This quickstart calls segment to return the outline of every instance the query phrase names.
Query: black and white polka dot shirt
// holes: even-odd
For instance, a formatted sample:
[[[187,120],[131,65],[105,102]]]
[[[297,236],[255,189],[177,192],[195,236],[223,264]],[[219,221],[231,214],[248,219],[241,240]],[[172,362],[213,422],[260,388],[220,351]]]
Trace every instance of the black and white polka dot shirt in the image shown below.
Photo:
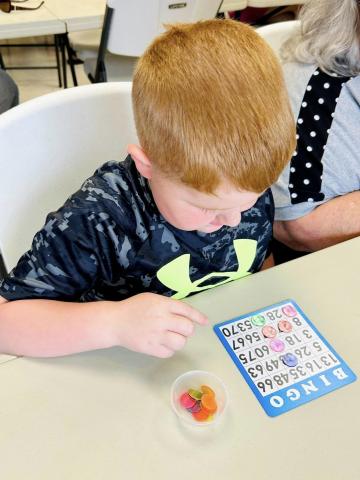
[[[314,66],[294,63],[284,64],[284,73],[297,128],[297,144],[289,163],[282,173],[278,181],[272,188],[276,207],[275,220],[289,220],[301,217],[309,213],[318,205],[338,196],[358,190],[360,186],[360,77],[351,78],[347,77],[330,76]]]

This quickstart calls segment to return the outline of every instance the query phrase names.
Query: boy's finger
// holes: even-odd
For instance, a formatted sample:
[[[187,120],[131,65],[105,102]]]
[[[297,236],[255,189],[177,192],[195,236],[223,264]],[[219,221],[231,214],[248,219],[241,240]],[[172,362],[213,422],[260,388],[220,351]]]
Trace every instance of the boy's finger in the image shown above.
[[[185,337],[188,337],[192,335],[194,331],[194,322],[189,319],[183,316],[179,315],[172,315],[170,321],[168,325],[168,331],[178,334],[179,334]]]
[[[173,351],[177,351],[182,349],[185,345],[187,340],[185,336],[171,331],[167,331],[166,333],[165,331],[161,344],[166,347]]]
[[[173,301],[174,303],[173,302],[172,312],[178,315],[184,316],[185,317],[197,323],[202,325],[206,325],[208,323],[208,319],[206,315],[197,310],[193,307],[183,302],[179,301]]]

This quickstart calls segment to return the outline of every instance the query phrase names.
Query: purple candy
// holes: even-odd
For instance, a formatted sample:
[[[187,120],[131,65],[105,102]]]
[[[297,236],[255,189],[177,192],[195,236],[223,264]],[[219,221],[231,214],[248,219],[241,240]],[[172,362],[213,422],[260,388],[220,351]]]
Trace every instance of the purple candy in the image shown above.
[[[188,411],[192,413],[196,413],[200,411],[201,409],[201,403],[200,401],[196,401],[196,402],[191,408],[187,408]]]

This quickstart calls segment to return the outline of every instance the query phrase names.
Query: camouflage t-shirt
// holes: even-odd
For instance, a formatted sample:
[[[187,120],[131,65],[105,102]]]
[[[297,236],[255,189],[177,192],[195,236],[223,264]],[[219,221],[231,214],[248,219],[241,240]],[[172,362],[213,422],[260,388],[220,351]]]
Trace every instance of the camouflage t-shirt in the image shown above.
[[[239,278],[259,270],[265,258],[271,236],[274,211],[272,196],[270,191],[265,192],[253,207],[242,213],[241,223],[235,227],[224,227],[213,233],[207,234],[195,231],[189,232],[176,229],[162,217],[155,204],[147,181],[139,175],[130,157],[123,162],[108,162],[98,169],[58,211],[48,214],[44,228],[35,235],[31,250],[24,254],[8,277],[0,283],[0,295],[9,300],[32,298],[47,298],[67,301],[120,300],[145,291],[181,298],[193,293]]]

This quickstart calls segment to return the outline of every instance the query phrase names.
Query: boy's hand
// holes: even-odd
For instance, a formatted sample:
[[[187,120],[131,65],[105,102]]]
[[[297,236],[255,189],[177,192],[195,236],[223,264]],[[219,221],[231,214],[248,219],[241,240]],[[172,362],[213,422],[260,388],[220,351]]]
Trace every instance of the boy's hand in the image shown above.
[[[151,293],[142,293],[115,304],[117,320],[115,321],[119,345],[135,351],[163,358],[171,357],[176,351],[182,349],[185,345],[188,337],[194,333],[194,322],[205,326],[208,322],[207,317],[186,303]]]

